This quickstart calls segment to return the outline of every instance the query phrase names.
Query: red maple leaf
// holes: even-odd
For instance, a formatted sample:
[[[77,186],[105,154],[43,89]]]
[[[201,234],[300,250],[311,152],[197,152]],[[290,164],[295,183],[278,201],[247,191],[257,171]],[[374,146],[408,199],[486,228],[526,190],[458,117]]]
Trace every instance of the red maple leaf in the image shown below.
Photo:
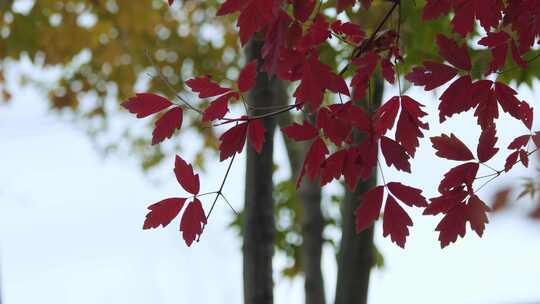
[[[389,166],[393,165],[396,169],[411,173],[410,168],[409,157],[406,153],[405,149],[398,143],[391,139],[385,136],[381,137],[381,150],[384,157],[387,165]]]
[[[416,149],[419,145],[419,138],[423,138],[425,136],[420,129],[429,130],[429,125],[421,121],[420,118],[428,115],[420,109],[424,106],[408,96],[404,95],[400,97],[401,103],[401,112],[397,124],[395,135],[396,141],[403,146],[403,147],[411,157],[414,157]]]
[[[332,109],[325,108],[321,108],[318,113],[317,118],[317,128],[323,130],[325,135],[336,145],[338,146],[344,141],[348,138],[351,133],[352,129],[352,125],[347,121],[338,118],[336,114],[341,112],[342,105],[332,105]]]
[[[211,80],[210,76],[201,76],[194,78],[190,79],[185,82],[187,86],[188,86],[195,92],[199,93],[198,98],[204,98],[217,96],[226,93],[230,91],[230,89],[221,87],[220,85]]]
[[[337,92],[336,88],[341,87],[347,88],[347,87],[342,78],[333,73],[328,65],[324,64],[319,61],[315,52],[312,52],[304,62],[301,69],[301,81],[293,96],[297,99],[297,102],[305,102],[310,105],[310,109],[313,113],[319,108],[323,100],[324,93],[326,89],[332,90]],[[348,95],[348,91],[338,91],[343,94]]]
[[[168,111],[155,122],[155,128],[152,134],[152,145],[158,144],[167,138],[170,138],[176,130],[181,128],[183,119],[183,111],[181,107],[174,107]]]
[[[470,162],[463,164],[459,165],[449,170],[444,176],[439,185],[438,190],[441,194],[449,191],[454,188],[458,188],[464,185],[470,190],[472,190],[472,185],[473,183],[479,168],[479,163]]]
[[[366,229],[370,227],[379,216],[382,205],[384,190],[384,186],[377,186],[364,194],[363,198],[359,206],[355,211],[356,223],[356,229],[357,233],[359,233]]]
[[[317,2],[314,0],[293,0],[293,14],[296,19],[301,22],[306,22],[311,15],[314,9]]]
[[[204,110],[202,120],[204,122],[222,119],[230,109],[228,107],[230,99],[239,99],[239,94],[235,92],[230,92],[219,97],[215,100]]]
[[[481,25],[485,31],[489,31],[491,27],[497,27],[502,17],[501,10],[503,6],[503,2],[500,0],[453,0],[453,7],[455,15],[452,20],[453,30],[464,37],[473,30],[474,23],[475,19],[479,20]]]
[[[334,179],[339,179],[342,174],[344,170],[345,163],[347,156],[347,150],[339,150],[327,158],[324,162],[321,167],[321,172],[320,185],[323,186],[329,183]]]
[[[440,122],[444,122],[446,119],[446,117],[450,117],[454,114],[460,113],[468,110],[474,107],[476,104],[472,97],[471,90],[472,92],[472,83],[470,75],[465,75],[453,82],[445,91],[439,98],[441,102],[438,107],[439,113]]]
[[[309,27],[306,34],[303,36],[298,45],[299,50],[308,50],[319,45],[323,43],[330,37],[331,33],[329,29],[329,24],[326,19],[322,14],[316,16],[313,22]]]
[[[381,136],[385,134],[388,130],[393,128],[400,106],[400,96],[394,96],[378,108],[374,116],[374,127],[376,136]]]
[[[424,61],[423,63],[424,67],[415,67],[405,78],[414,84],[418,86],[425,86],[424,90],[428,91],[432,90],[446,83],[452,79],[458,74],[458,70],[450,66],[443,64],[438,63],[431,61]]]
[[[483,129],[479,139],[479,142],[477,148],[477,155],[480,162],[486,162],[492,158],[498,151],[499,149],[495,147],[497,140],[496,133],[496,129],[494,124],[492,124],[488,127]]]
[[[478,236],[482,236],[485,228],[485,224],[489,222],[486,213],[490,211],[490,209],[477,195],[473,195],[468,199],[467,210],[467,219],[470,224],[472,229],[476,232]]]
[[[231,128],[221,135],[219,139],[221,143],[219,147],[220,155],[220,162],[232,156],[236,153],[241,153],[243,149],[246,139],[247,133],[248,123],[241,123]]]
[[[469,55],[468,50],[466,45],[460,46],[453,40],[441,34],[438,34],[436,40],[439,50],[440,55],[447,61],[456,67],[463,70],[470,71],[472,67],[471,60]]]
[[[462,203],[468,195],[468,192],[464,190],[464,186],[460,186],[448,191],[442,193],[442,195],[438,197],[430,198],[430,203],[424,210],[423,215],[437,215],[441,213],[445,214],[449,212],[453,208],[460,203]]]
[[[309,149],[305,157],[301,171],[297,181],[297,187],[299,186],[304,175],[307,174],[309,180],[313,181],[319,174],[321,167],[325,160],[326,155],[330,153],[329,152],[324,142],[321,138],[317,138],[312,144]]]
[[[128,98],[130,99],[120,104],[130,112],[136,115],[137,118],[143,118],[148,116],[159,112],[173,105],[169,100],[161,96],[149,93],[139,93],[134,97]]]
[[[177,179],[180,185],[188,192],[196,196],[199,193],[200,187],[199,175],[194,173],[192,165],[188,163],[179,156],[177,154],[175,161],[175,165],[174,172]]]
[[[401,206],[400,206],[392,195],[388,195],[385,206],[383,220],[383,237],[390,235],[392,242],[396,243],[400,247],[404,248],[406,240],[406,238],[409,234],[408,226],[412,226],[413,224],[412,220]]]
[[[288,137],[296,141],[302,141],[309,140],[313,139],[318,136],[318,131],[308,120],[304,120],[303,124],[294,123],[282,129],[282,132]]]
[[[343,23],[338,19],[331,24],[331,28],[336,34],[341,35],[345,35],[348,40],[354,44],[359,44],[365,37],[365,33],[359,25],[351,22],[347,22]]]
[[[387,186],[390,192],[394,195],[401,201],[407,205],[411,207],[415,206],[420,207],[426,207],[428,206],[427,202],[425,198],[422,194],[422,190],[408,186],[398,182],[391,182],[387,184]]]
[[[257,59],[253,60],[244,67],[240,72],[237,84],[240,92],[245,92],[249,90],[255,84],[257,75]]]
[[[253,119],[255,120],[250,120],[248,123],[247,135],[250,143],[257,153],[261,153],[263,146],[264,143],[264,139],[265,129],[261,121],[261,119]]]
[[[143,229],[158,228],[161,224],[163,228],[168,225],[178,214],[182,208],[187,198],[168,198],[163,200],[149,206],[148,208],[150,211],[146,216],[145,223],[144,221]]]
[[[438,237],[442,249],[451,243],[456,241],[458,236],[464,237],[466,232],[467,212],[467,207],[464,203],[460,203],[453,207],[443,218],[439,223],[435,230],[440,232]]]
[[[436,155],[442,158],[445,158],[450,160],[465,161],[474,159],[474,156],[467,146],[452,133],[450,136],[443,134],[441,136],[435,137],[431,137],[431,141],[433,145],[433,148],[437,150]]]
[[[369,52],[364,55],[354,60],[352,63],[357,66],[357,70],[351,81],[351,86],[354,88],[353,97],[354,100],[361,100],[365,96],[368,85],[372,75],[374,72],[378,62],[380,58],[375,52]]]
[[[182,233],[183,238],[188,246],[190,246],[196,238],[202,234],[203,228],[207,221],[201,202],[196,197],[186,208],[182,216],[180,224],[180,230]]]
[[[504,66],[506,61],[507,53],[509,42],[511,38],[506,32],[502,31],[503,32],[488,32],[486,37],[484,37],[480,40],[479,40],[478,44],[488,47],[491,51],[492,55],[492,60],[489,68],[485,75],[487,75],[493,72],[496,72],[499,68]]]

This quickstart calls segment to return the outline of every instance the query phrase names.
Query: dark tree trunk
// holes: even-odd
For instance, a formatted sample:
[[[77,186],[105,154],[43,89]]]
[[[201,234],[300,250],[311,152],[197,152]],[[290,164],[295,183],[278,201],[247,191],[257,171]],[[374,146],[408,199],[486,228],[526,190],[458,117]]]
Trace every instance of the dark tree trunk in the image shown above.
[[[323,275],[321,268],[321,260],[323,241],[322,235],[324,227],[324,220],[321,208],[321,188],[318,181],[310,182],[305,178],[298,189],[299,199],[302,205],[303,212],[302,223],[302,238],[303,238],[301,259],[305,282],[304,281],[305,301],[306,304],[326,304]],[[304,142],[296,142],[285,137],[285,143],[289,160],[291,166],[292,178],[297,178],[300,172],[303,160],[310,145]],[[288,112],[278,118],[278,122],[281,128],[289,126],[292,122],[292,117]],[[287,101],[287,96],[285,96],[283,106]]]
[[[272,175],[273,167],[273,137],[276,123],[274,118],[267,118],[262,121],[266,130],[263,151],[259,154],[248,144],[246,145],[247,153],[245,188],[244,231],[243,255],[244,299],[244,304],[273,304],[273,290],[272,265],[274,234],[273,187]],[[285,89],[282,83],[275,78],[270,81],[265,73],[259,73],[256,84],[249,93],[247,101],[250,107],[267,107],[277,104],[276,99],[283,95]],[[246,57],[250,60],[260,57],[262,42],[253,39],[246,48]],[[250,114],[255,115],[265,113],[262,111],[253,110]]]
[[[321,267],[321,260],[323,240],[322,236],[324,225],[324,221],[321,208],[321,188],[316,180],[314,184],[304,179],[301,185],[299,191],[300,200],[303,206],[304,211],[302,221],[303,250],[302,251],[302,264],[305,277],[305,304],[325,304],[324,282]]]
[[[375,261],[373,239],[373,226],[359,234],[356,233],[354,211],[358,207],[364,193],[376,185],[377,180],[376,169],[373,174],[367,181],[359,183],[354,192],[346,190],[344,202],[341,209],[342,221],[342,235],[340,247],[338,254],[338,273],[335,300],[335,304],[367,304],[367,299],[370,273]],[[372,101],[372,107],[377,108],[381,103],[383,88],[383,81],[378,77],[374,77],[374,95]],[[366,105],[365,100],[360,105]],[[357,135],[355,140],[360,140]]]

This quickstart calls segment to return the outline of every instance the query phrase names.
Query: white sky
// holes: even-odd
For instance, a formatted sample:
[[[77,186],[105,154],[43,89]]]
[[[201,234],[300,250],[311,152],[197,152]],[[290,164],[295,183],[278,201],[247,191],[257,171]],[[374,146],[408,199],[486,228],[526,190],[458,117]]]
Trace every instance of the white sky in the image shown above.
[[[0,263],[4,304],[51,303],[59,304],[176,303],[242,303],[241,240],[226,226],[231,219],[231,210],[219,203],[200,242],[187,249],[174,223],[165,229],[146,231],[141,230],[147,205],[169,196],[178,195],[179,188],[172,173],[173,154],[169,157],[161,171],[151,178],[142,174],[134,156],[120,155],[104,159],[94,149],[86,135],[68,122],[47,113],[44,98],[30,88],[19,89],[12,103],[0,108]],[[469,230],[466,237],[442,251],[439,246],[434,228],[440,217],[421,217],[418,212],[407,209],[415,223],[404,251],[383,237],[380,221],[376,228],[376,242],[385,257],[386,268],[373,271],[370,289],[370,303],[532,303],[540,301],[540,244],[539,240],[540,224],[524,218],[530,202],[522,200],[517,202],[520,206],[512,211],[491,216],[484,236],[481,240]],[[428,140],[424,140],[413,166],[413,175],[396,174],[386,167],[385,174],[387,180],[406,180],[407,184],[424,189],[427,197],[435,195],[436,184],[452,162],[435,162]],[[440,127],[436,121],[435,100],[421,91],[413,91],[409,95],[428,105],[432,130],[429,135],[453,132],[474,148],[479,132],[469,116],[463,115]],[[276,303],[303,303],[301,280],[289,281],[276,274]],[[242,204],[244,161],[241,157],[236,163],[225,190],[233,205],[240,208]],[[323,261],[329,300],[333,298],[335,275],[334,252],[326,247]],[[226,166],[216,161],[202,178],[203,186],[212,191],[219,182]],[[494,188],[534,173],[533,168],[502,177],[479,194],[488,202]],[[521,125],[499,125],[501,146],[506,146],[510,137],[525,131]],[[277,145],[277,163],[284,163],[282,145]],[[208,198],[203,203],[207,211],[211,202]],[[279,256],[275,265],[282,265],[285,261]],[[500,160],[491,162],[497,167],[503,166]],[[523,95],[533,102],[533,95]]]

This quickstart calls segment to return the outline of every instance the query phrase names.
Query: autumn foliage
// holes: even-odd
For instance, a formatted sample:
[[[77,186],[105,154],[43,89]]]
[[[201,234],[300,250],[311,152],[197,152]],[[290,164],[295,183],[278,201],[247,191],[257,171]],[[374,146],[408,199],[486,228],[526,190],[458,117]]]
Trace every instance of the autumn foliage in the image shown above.
[[[407,95],[393,96],[377,109],[371,104],[369,95],[370,81],[377,72],[390,84],[400,86],[399,66],[408,56],[401,51],[399,28],[386,29],[387,19],[399,12],[400,0],[390,1],[389,10],[376,29],[369,34],[358,24],[339,19],[331,20],[318,12],[319,1],[310,0],[226,0],[217,12],[218,16],[235,14],[242,46],[259,34],[264,44],[260,60],[249,62],[240,73],[235,87],[225,87],[209,76],[197,76],[184,83],[202,99],[212,99],[207,108],[199,109],[182,100],[180,105],[152,93],[138,94],[124,103],[124,107],[141,118],[161,113],[155,124],[152,145],[171,137],[181,127],[184,110],[192,110],[200,114],[200,119],[212,126],[229,126],[219,139],[220,161],[233,161],[235,155],[242,152],[246,142],[259,152],[263,148],[265,130],[261,119],[290,111],[305,110],[315,118],[293,123],[281,131],[292,140],[311,142],[297,183],[305,178],[318,181],[323,185],[342,178],[349,189],[354,189],[360,181],[367,179],[377,169],[379,152],[387,165],[403,172],[412,173],[410,161],[414,157],[428,127],[422,103]],[[403,248],[413,222],[405,208],[422,208],[425,215],[443,215],[436,228],[441,246],[446,246],[466,234],[468,224],[475,233],[482,237],[490,209],[476,193],[484,180],[496,177],[510,170],[519,163],[528,166],[530,156],[540,144],[540,135],[532,130],[533,112],[528,102],[520,99],[516,91],[505,82],[496,79],[506,68],[527,69],[527,56],[540,36],[540,0],[428,0],[423,8],[423,18],[428,27],[430,20],[450,15],[454,35],[437,34],[435,41],[441,57],[437,61],[425,60],[421,66],[413,67],[403,78],[427,91],[440,88],[438,116],[441,123],[463,112],[473,111],[481,134],[476,147],[468,147],[454,134],[444,134],[430,138],[436,157],[444,158],[456,164],[441,179],[437,197],[426,199],[420,190],[411,185],[388,181],[367,192],[355,213],[357,232],[369,228],[383,212],[383,234]],[[143,229],[166,227],[184,208],[179,228],[188,247],[201,235],[208,219],[199,199],[199,177],[181,157],[177,155],[174,170],[177,181],[190,196],[165,199],[150,206]],[[242,102],[244,94],[252,88],[259,72],[296,84],[293,103],[257,116],[227,116],[231,102]],[[344,69],[335,71],[321,60],[318,48],[334,37],[347,46],[352,53]],[[475,78],[467,38],[478,26],[484,31],[475,47],[489,48],[491,55],[489,67]],[[498,141],[496,123],[502,112],[523,123],[524,131],[505,148]],[[506,164],[492,164],[489,168],[504,167],[487,176],[478,176],[479,167],[491,160],[498,152],[506,155]],[[369,10],[371,1],[338,0],[336,10],[343,11],[360,2],[361,9]],[[353,138],[353,133],[361,134],[359,142]],[[347,71],[352,71],[350,78],[343,77]],[[222,185],[214,194],[221,196]]]

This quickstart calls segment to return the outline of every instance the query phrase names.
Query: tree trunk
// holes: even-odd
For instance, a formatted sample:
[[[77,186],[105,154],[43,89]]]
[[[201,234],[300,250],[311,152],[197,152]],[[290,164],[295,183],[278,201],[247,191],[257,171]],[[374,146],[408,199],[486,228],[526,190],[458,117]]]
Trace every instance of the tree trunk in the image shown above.
[[[298,190],[299,196],[303,211],[302,222],[302,236],[303,240],[302,247],[301,264],[304,275],[305,304],[326,304],[323,275],[321,268],[321,258],[322,254],[324,221],[321,208],[321,188],[318,181],[310,182],[304,178]],[[309,148],[309,144],[305,142],[294,142],[285,136],[285,144],[291,167],[292,178],[297,178],[300,172],[303,160]],[[289,126],[292,122],[292,117],[289,112],[278,117],[278,123],[282,128]],[[285,95],[283,106],[288,101]]]
[[[342,221],[342,235],[340,247],[338,254],[338,270],[335,300],[335,304],[363,304],[367,303],[369,281],[370,271],[374,264],[373,226],[359,234],[356,233],[354,210],[358,207],[364,193],[376,185],[377,179],[376,169],[372,175],[366,182],[360,182],[353,192],[346,190],[344,201],[341,209]],[[374,77],[374,94],[372,102],[374,108],[378,107],[381,103],[383,88],[383,83],[380,77]],[[358,143],[359,138],[355,135],[355,139]]]
[[[274,118],[265,118],[263,122],[266,132],[262,151],[259,155],[250,145],[246,143],[247,155],[245,189],[245,202],[243,231],[244,235],[243,254],[244,304],[273,304],[273,292],[272,263],[274,235],[273,188],[272,176],[273,166],[273,137],[276,123]],[[250,90],[247,102],[250,107],[267,107],[277,104],[276,99],[283,95],[285,89],[282,83],[276,78],[269,80],[266,74],[262,72],[258,74],[256,85]],[[250,60],[260,57],[262,41],[252,40],[246,48],[246,57]],[[262,114],[263,111],[253,110],[252,115]]]

